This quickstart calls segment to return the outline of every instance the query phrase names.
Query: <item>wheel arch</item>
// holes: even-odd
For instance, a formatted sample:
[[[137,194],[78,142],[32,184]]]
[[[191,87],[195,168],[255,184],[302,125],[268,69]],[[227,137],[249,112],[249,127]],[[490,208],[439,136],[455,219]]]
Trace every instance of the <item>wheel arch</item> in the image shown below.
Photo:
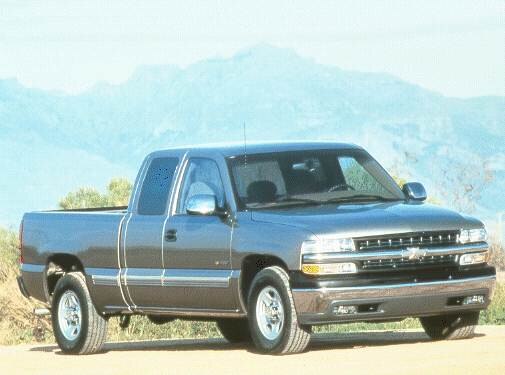
[[[71,272],[81,272],[85,275],[85,271],[82,263],[77,256],[65,253],[54,253],[47,257],[43,280],[44,286],[44,290],[47,302],[50,303],[57,281],[65,274]]]
[[[247,313],[247,298],[251,284],[256,274],[267,267],[278,266],[282,268],[289,273],[289,269],[285,262],[280,257],[270,254],[250,254],[243,259],[241,265],[241,269],[239,287],[239,293],[240,301],[246,313]]]

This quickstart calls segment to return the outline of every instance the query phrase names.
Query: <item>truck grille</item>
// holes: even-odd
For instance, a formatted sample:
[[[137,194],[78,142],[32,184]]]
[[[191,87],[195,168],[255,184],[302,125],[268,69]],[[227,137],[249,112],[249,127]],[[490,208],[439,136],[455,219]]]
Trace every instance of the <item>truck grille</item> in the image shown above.
[[[362,270],[371,271],[375,271],[400,270],[414,268],[418,269],[421,268],[425,268],[449,266],[453,266],[457,260],[457,255],[450,255],[426,256],[417,259],[402,258],[392,259],[380,259],[363,261],[361,267]]]
[[[357,239],[355,244],[358,251],[373,251],[401,249],[408,247],[416,247],[425,248],[450,246],[458,244],[459,238],[459,231],[438,231],[434,232],[421,232],[397,234],[363,238]]]

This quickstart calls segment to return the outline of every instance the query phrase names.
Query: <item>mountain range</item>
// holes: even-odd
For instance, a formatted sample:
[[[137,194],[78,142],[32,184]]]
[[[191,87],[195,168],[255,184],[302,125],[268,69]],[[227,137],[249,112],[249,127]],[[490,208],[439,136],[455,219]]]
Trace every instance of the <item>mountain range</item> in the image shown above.
[[[240,52],[230,58],[209,59],[182,68],[174,66],[141,66],[126,82],[116,85],[101,83],[82,93],[73,95],[24,87],[15,80],[0,80],[0,224],[16,227],[24,211],[54,208],[67,192],[81,186],[92,186],[103,189],[111,177],[124,176],[133,179],[142,159],[148,152],[177,145],[215,142],[242,141],[244,123],[248,140],[328,140],[352,142],[364,146],[387,168],[407,179],[421,180],[433,195],[443,197],[444,182],[455,180],[445,176],[453,165],[479,171],[484,166],[492,172],[493,178],[486,185],[476,205],[475,214],[491,219],[505,207],[505,97],[450,98],[386,74],[349,71],[319,64],[290,50],[261,45]]]

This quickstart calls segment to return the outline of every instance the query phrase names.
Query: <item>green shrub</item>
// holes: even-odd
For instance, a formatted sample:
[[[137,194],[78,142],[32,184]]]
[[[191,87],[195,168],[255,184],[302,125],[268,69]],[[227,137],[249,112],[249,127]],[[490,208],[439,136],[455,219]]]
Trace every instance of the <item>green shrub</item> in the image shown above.
[[[33,313],[33,307],[40,305],[34,301],[25,299],[19,291],[16,280],[19,273],[19,254],[17,233],[1,228],[0,229],[0,344],[15,344],[27,342],[52,340],[49,321],[47,318],[36,317]]]
[[[497,283],[495,292],[492,303],[486,311],[481,312],[479,324],[497,325],[505,325],[505,283]]]
[[[100,207],[123,206],[127,205],[132,189],[132,185],[126,178],[114,178],[108,184],[106,192],[102,194],[94,188],[88,187],[82,187],[75,191],[68,193],[64,198],[60,200],[59,205],[62,209],[68,209],[91,208]]]
[[[0,282],[4,282],[8,279],[13,277],[17,274],[18,270],[19,260],[18,240],[17,236],[15,232],[0,228]]]
[[[496,241],[495,241],[491,243],[490,248],[490,258],[489,263],[496,267],[498,270],[505,271],[505,250],[504,246]]]

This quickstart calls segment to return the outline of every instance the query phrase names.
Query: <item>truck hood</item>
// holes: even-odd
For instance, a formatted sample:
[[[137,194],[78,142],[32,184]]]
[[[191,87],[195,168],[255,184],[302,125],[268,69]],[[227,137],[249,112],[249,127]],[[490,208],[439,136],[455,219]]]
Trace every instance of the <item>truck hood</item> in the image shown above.
[[[349,204],[293,207],[271,210],[260,210],[252,212],[252,220],[275,224],[292,226],[307,230],[319,236],[333,236],[356,237],[413,232],[453,230],[481,227],[482,223],[478,220],[441,207],[419,202],[401,202],[394,202],[363,204]]]

